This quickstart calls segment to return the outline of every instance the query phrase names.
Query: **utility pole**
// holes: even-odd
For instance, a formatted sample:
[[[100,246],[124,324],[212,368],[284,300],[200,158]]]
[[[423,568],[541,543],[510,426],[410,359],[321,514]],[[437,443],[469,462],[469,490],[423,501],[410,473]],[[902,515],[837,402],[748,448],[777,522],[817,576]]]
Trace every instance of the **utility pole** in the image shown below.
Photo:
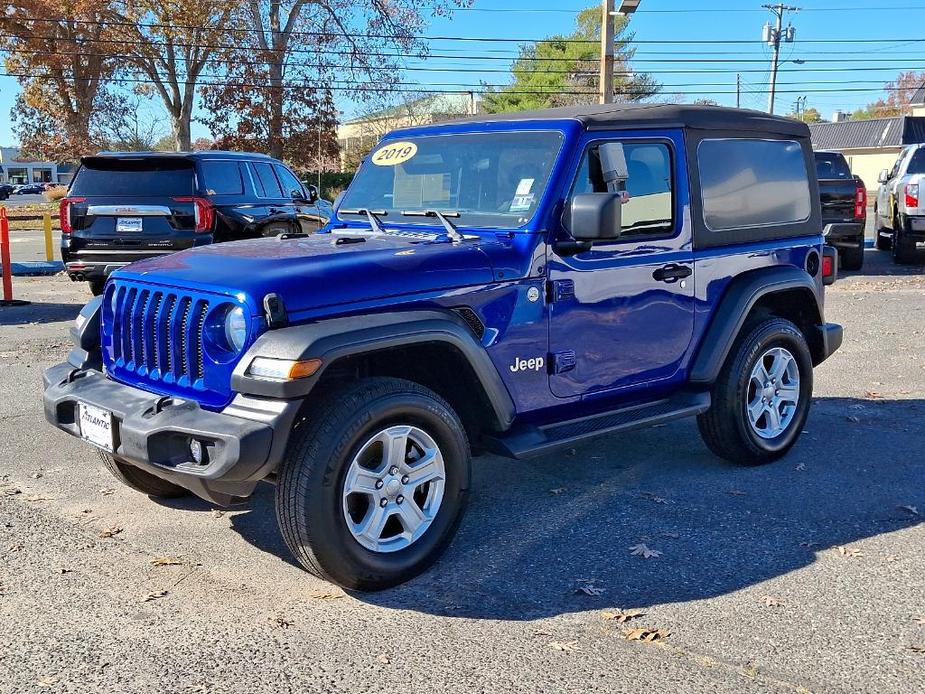
[[[776,16],[776,27],[766,24],[763,31],[763,39],[773,48],[768,107],[768,112],[773,115],[775,102],[777,77],[780,53],[780,45],[782,40],[789,43],[793,42],[795,34],[794,26],[790,25],[784,30],[783,21],[786,12],[798,12],[801,8],[782,4],[772,5],[766,4],[761,6],[771,11]]]
[[[741,108],[741,74],[737,73],[736,78],[736,108]]]
[[[615,0],[602,0],[601,60],[599,104],[609,104],[613,102],[614,56],[614,24]]]

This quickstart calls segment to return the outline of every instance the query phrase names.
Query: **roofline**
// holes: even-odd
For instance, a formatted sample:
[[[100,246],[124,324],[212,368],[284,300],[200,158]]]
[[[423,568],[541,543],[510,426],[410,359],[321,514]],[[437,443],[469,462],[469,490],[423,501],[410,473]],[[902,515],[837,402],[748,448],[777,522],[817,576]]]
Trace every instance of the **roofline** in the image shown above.
[[[155,151],[142,151],[138,152],[124,151],[102,151],[87,157],[118,158],[187,158],[194,157],[198,158],[217,155],[221,157],[239,158],[248,157],[252,158],[273,159],[270,155],[254,152],[247,152],[223,150],[198,150],[194,151],[167,152]]]

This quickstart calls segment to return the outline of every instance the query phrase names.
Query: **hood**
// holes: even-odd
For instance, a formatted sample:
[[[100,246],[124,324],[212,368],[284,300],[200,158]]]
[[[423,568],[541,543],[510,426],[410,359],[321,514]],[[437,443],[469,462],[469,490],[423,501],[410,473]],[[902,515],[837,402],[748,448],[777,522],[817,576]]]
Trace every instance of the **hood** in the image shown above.
[[[263,297],[270,292],[280,295],[288,312],[346,304],[407,294],[445,290],[491,282],[493,278],[491,264],[479,241],[467,241],[455,244],[440,240],[434,241],[396,234],[353,237],[323,232],[310,237],[260,239],[214,244],[138,262],[116,272],[115,276],[151,283],[224,293],[246,292],[257,307],[261,306]]]

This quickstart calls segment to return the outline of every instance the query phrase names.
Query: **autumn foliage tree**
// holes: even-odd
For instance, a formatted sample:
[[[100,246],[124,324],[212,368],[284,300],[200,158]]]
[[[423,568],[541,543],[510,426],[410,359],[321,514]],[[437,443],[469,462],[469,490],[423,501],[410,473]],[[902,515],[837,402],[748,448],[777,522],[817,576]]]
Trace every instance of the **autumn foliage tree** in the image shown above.
[[[325,168],[324,163],[336,161],[337,147],[334,130],[336,123],[335,94],[364,98],[390,90],[404,57],[424,55],[427,49],[419,35],[427,23],[426,13],[447,14],[453,7],[468,5],[472,0],[436,0],[425,7],[415,0],[245,0],[236,14],[233,33],[235,48],[228,53],[226,84],[202,87],[205,121],[222,146],[263,151],[306,169]]]
[[[916,91],[925,86],[925,72],[908,71],[900,73],[896,79],[889,82],[884,86],[888,97],[879,99],[863,108],[856,111],[853,115],[853,120],[892,117],[907,114],[910,102]]]
[[[49,160],[73,161],[82,154],[97,151],[104,137],[95,122],[99,116],[119,106],[118,100],[107,90],[106,82],[119,68],[118,60],[111,56],[110,29],[101,22],[108,11],[109,3],[104,0],[12,0],[0,15],[0,46],[7,72],[16,75],[22,88],[12,112],[13,128],[26,155]]]

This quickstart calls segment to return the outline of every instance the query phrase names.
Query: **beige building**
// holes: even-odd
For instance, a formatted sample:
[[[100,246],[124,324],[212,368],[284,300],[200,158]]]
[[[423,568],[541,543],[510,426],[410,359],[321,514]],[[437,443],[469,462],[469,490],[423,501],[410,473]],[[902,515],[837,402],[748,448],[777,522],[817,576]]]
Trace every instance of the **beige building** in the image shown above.
[[[443,122],[477,114],[479,109],[478,96],[474,93],[461,93],[459,94],[436,94],[408,101],[389,108],[362,115],[347,121],[338,127],[337,136],[340,149],[341,171],[353,170],[359,162],[384,135],[395,129]]]
[[[925,87],[921,87],[911,101],[910,115],[866,120],[840,120],[838,113],[833,122],[810,124],[813,147],[818,150],[835,150],[845,155],[854,174],[860,176],[869,191],[869,200],[877,193],[879,172],[891,168],[902,148],[907,145],[925,143]]]

